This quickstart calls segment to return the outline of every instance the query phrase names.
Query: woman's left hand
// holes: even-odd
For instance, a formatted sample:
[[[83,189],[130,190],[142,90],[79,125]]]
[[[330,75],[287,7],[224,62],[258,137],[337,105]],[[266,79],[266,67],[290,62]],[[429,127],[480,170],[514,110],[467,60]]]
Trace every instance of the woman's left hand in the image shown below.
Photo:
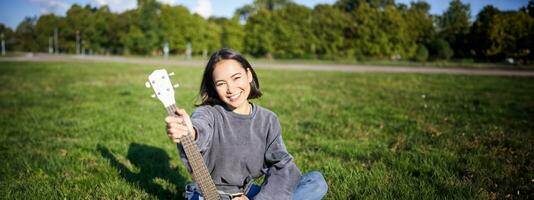
[[[231,200],[249,200],[247,196],[245,195],[241,195],[243,196],[236,197]]]

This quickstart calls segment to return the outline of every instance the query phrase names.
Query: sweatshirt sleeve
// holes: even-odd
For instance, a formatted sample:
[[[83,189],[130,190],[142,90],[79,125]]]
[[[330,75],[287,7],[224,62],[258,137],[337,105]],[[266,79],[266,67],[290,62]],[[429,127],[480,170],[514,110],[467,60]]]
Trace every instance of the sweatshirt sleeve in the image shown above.
[[[265,154],[265,158],[266,177],[259,193],[254,198],[255,200],[268,199],[281,199],[279,200],[291,199],[294,191],[301,177],[301,173],[294,162],[292,156],[287,151],[282,139],[279,121],[275,117],[269,131],[268,140],[268,145]]]
[[[213,127],[214,123],[214,119],[213,115],[207,107],[198,107],[191,115],[191,119],[193,127],[196,131],[197,135],[195,141],[201,154],[204,155],[205,152],[210,149],[211,145],[211,139],[213,135],[214,128]],[[182,161],[186,167],[189,172],[191,172],[191,169],[189,163],[182,145],[178,144],[179,153]]]

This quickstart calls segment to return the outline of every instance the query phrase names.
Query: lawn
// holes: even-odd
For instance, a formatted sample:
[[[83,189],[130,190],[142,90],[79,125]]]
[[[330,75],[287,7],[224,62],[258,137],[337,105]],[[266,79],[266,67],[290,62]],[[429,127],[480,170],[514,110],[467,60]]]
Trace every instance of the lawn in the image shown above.
[[[258,73],[264,96],[255,102],[277,113],[282,124],[284,141],[302,172],[320,170],[326,178],[330,189],[325,199],[533,199],[534,194],[534,78],[447,75],[322,72],[273,70],[261,69]],[[150,97],[151,91],[143,86],[148,74],[157,67],[126,64],[66,62],[40,63],[0,62],[0,199],[168,199],[181,197],[184,185],[190,178],[178,157],[176,148],[165,135],[163,119],[166,113],[160,102]],[[177,74],[172,78],[181,85],[176,94],[177,104],[190,112],[194,110],[202,71],[200,67],[165,67]]]

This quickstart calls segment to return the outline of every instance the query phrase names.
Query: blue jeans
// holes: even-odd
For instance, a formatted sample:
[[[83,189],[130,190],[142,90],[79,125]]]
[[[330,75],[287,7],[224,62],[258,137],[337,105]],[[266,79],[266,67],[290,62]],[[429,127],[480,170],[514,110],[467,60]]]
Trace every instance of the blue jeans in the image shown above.
[[[325,194],[326,194],[328,190],[328,186],[324,178],[320,172],[314,171],[315,172],[310,172],[303,175],[300,180],[296,189],[293,195],[293,200],[318,200],[322,199]],[[256,194],[261,190],[260,186],[252,185],[249,191],[246,196],[250,199],[253,199]]]
[[[328,190],[328,186],[324,178],[320,172],[315,171],[313,172],[307,173],[302,176],[295,191],[293,195],[293,200],[318,200],[322,199],[325,194],[326,194]],[[254,196],[260,192],[260,186],[256,185],[252,185],[246,195],[249,199],[253,200]],[[196,200],[203,199],[199,192],[198,192],[195,187],[193,194],[185,199]]]

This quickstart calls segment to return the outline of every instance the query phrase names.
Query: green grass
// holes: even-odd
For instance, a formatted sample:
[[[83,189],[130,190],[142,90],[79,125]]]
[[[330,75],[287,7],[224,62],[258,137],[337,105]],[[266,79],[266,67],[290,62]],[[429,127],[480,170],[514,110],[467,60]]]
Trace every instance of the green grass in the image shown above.
[[[426,67],[449,68],[462,68],[485,69],[501,69],[524,70],[530,70],[534,69],[534,64],[511,64],[503,62],[494,63],[488,62],[476,62],[471,59],[454,59],[446,61],[442,60],[424,62],[420,62],[405,60],[389,60],[369,59],[364,61],[353,59],[344,58],[338,59],[277,59],[255,58],[251,56],[249,61],[252,63],[273,64],[301,64],[324,65],[340,65],[338,64],[354,65],[389,66],[404,67]],[[151,59],[156,60],[160,60],[164,58],[161,56],[143,56],[131,55],[126,57]],[[187,60],[185,56],[180,55],[178,56],[171,56],[167,59],[172,60],[180,61]],[[192,60],[204,62],[208,59],[201,56],[194,56]]]
[[[534,64],[511,64],[503,62],[494,63],[488,62],[476,62],[472,59],[459,59],[443,60],[423,62],[419,62],[407,60],[383,60],[370,58],[366,60],[359,60],[347,58],[331,59],[316,59],[312,58],[290,59],[276,59],[256,58],[249,56],[249,60],[251,63],[272,64],[300,64],[323,65],[360,65],[383,66],[410,67],[426,67],[449,68],[462,68],[485,69],[529,70],[534,70]],[[120,57],[155,60],[164,60],[163,56],[123,55],[116,55]],[[186,61],[187,59],[185,55],[170,55],[168,58],[169,61]],[[207,59],[199,55],[194,55],[191,60],[203,63],[207,62]],[[15,52],[7,56],[24,56],[25,52]],[[65,54],[69,56],[74,54]]]
[[[534,78],[445,75],[358,73],[269,70],[261,69],[258,73],[264,96],[255,102],[276,112],[281,121],[285,143],[302,172],[320,170],[326,178],[330,189],[325,199],[501,199],[505,198],[532,199],[534,191]],[[166,138],[164,127],[165,111],[158,100],[150,98],[151,92],[143,86],[147,76],[155,67],[121,64],[64,62],[52,63],[22,63],[0,62],[0,199],[166,199],[179,197],[189,176],[179,160],[175,146]],[[182,86],[176,93],[177,103],[192,112],[202,72],[201,68],[167,67],[178,74],[172,78]]]

